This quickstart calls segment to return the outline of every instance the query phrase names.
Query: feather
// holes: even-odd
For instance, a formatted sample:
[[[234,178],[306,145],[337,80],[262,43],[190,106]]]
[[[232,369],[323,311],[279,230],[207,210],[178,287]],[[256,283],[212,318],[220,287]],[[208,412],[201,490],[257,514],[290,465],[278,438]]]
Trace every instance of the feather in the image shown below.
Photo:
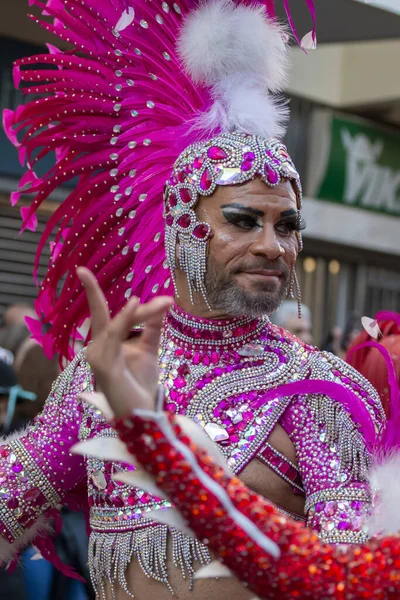
[[[116,31],[120,32],[127,28],[128,26],[132,24],[133,20],[134,20],[135,12],[133,7],[129,7],[128,9],[123,12],[115,27]]]
[[[176,415],[175,420],[185,434],[196,444],[202,448],[213,458],[214,462],[224,470],[227,475],[232,476],[232,472],[227,463],[218,446],[211,441],[209,437],[200,426],[195,423],[190,419],[182,415]]]
[[[188,526],[186,522],[183,518],[178,511],[172,508],[168,508],[164,509],[160,509],[151,511],[145,513],[146,518],[150,519],[177,529],[186,535],[192,538],[196,537],[194,533]]]
[[[135,466],[134,459],[131,454],[127,450],[125,444],[117,438],[111,438],[97,437],[86,441],[76,444],[71,447],[70,452],[74,454],[78,454],[86,456],[92,456],[104,460],[122,462]]]
[[[195,580],[203,579],[220,578],[232,578],[235,576],[230,569],[221,563],[217,560],[214,561],[195,572],[194,577]]]
[[[287,50],[281,36],[282,28],[275,22],[267,18],[264,6],[253,6],[237,5],[231,0],[214,0],[203,4],[188,15],[179,35],[178,42],[178,50],[186,70],[194,82],[214,86],[226,77],[241,74],[259,74],[266,89],[273,92],[280,91],[286,82],[287,72]]]
[[[376,319],[372,319],[368,317],[364,316],[361,320],[363,327],[370,337],[376,340],[380,338],[382,334],[378,323]]]
[[[85,392],[80,395],[80,398],[90,405],[94,406],[101,411],[104,416],[109,420],[110,420],[114,417],[114,413],[111,408],[104,394],[97,392],[89,393]]]
[[[156,486],[152,477],[142,470],[137,469],[134,471],[128,471],[118,472],[112,476],[112,479],[129,485],[136,488],[143,490],[157,498],[166,499],[165,493]]]
[[[380,535],[396,534],[400,533],[400,515],[399,511],[400,499],[400,453],[394,453],[390,456],[387,456],[384,462],[376,463],[372,466],[369,474],[369,478],[372,491],[376,493],[376,503],[373,513],[367,522],[367,528],[371,536]]]

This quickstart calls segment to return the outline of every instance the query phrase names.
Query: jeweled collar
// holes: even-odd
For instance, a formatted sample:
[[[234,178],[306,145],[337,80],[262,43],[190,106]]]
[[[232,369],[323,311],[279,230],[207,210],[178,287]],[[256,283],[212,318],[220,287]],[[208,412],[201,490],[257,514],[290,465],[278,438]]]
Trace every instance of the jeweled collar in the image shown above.
[[[184,311],[175,304],[170,310],[166,318],[166,333],[168,338],[184,344],[197,345],[204,347],[228,346],[237,347],[255,339],[260,332],[270,323],[268,317],[255,318],[249,317],[236,317],[225,319],[211,319],[196,317]]]

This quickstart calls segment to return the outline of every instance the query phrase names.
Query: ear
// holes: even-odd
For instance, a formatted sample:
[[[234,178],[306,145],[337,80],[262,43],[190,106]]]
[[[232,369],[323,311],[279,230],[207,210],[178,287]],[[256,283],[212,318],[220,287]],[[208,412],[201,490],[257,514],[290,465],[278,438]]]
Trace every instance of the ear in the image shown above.
[[[349,151],[351,149],[353,140],[351,136],[351,135],[347,129],[342,128],[340,132],[342,143],[345,149]]]

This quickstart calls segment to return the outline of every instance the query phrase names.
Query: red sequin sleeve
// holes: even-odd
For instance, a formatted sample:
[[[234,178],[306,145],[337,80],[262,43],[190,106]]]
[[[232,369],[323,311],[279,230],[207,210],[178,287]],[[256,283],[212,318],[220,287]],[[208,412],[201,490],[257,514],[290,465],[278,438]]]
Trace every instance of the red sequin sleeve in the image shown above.
[[[174,417],[149,412],[146,416],[115,420],[114,426],[132,454],[155,479],[157,484],[169,497],[201,540],[206,540],[212,550],[219,555],[225,564],[262,599],[311,598],[317,600],[344,600],[369,598],[389,600],[400,597],[400,537],[395,536],[375,540],[359,546],[332,546],[321,542],[312,530],[283,516],[266,500],[250,491],[237,477],[230,475],[214,462],[206,453],[183,434]],[[280,547],[280,559],[273,558],[255,542],[255,537],[246,533],[231,510],[221,500],[221,493],[215,493],[215,484],[229,499],[231,507],[257,526],[258,534],[266,536]],[[199,467],[206,477],[199,476]]]

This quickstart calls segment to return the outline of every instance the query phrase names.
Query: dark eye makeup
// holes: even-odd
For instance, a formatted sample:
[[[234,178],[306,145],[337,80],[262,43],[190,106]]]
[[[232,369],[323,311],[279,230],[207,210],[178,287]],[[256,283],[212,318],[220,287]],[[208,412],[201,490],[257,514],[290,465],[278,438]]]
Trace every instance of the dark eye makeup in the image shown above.
[[[249,231],[256,227],[260,228],[264,227],[262,221],[254,215],[242,210],[235,209],[230,207],[227,207],[222,210],[223,215],[228,223],[229,223],[240,229],[243,229]],[[275,224],[275,229],[283,235],[287,235],[295,231],[299,232],[305,229],[306,224],[304,219],[295,211],[288,211],[289,215],[282,218]]]
[[[250,230],[256,227],[262,227],[262,222],[253,215],[247,214],[246,212],[228,209],[224,209],[223,214],[226,220],[231,224],[241,229]]]

